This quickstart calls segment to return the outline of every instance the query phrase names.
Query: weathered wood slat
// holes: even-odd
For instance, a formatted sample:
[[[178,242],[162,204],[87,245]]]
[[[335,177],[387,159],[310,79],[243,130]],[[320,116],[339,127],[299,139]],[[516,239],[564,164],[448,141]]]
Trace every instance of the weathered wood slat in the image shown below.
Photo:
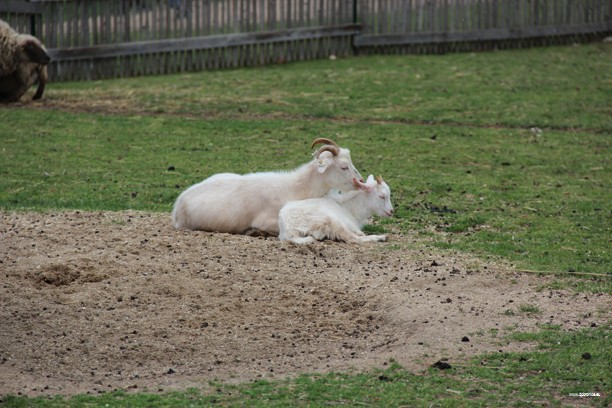
[[[49,49],[48,51],[52,59],[58,61],[113,57],[177,51],[210,49],[248,45],[277,43],[278,42],[305,40],[343,36],[351,36],[359,33],[361,26],[357,24],[348,24],[340,26],[305,28],[267,32],[258,32],[200,37],[124,43],[86,47],[80,47],[57,49]]]
[[[36,14],[41,14],[44,8],[41,3],[37,3],[25,2],[22,0],[2,0],[0,3],[0,13],[13,13]]]
[[[360,35],[355,37],[354,44],[357,47],[386,46],[450,42],[481,41],[523,39],[552,36],[579,34],[585,34],[597,32],[605,32],[612,31],[612,20],[607,22],[588,24],[577,26],[555,26],[533,27],[489,29],[450,33],[451,32],[440,32],[400,34]]]

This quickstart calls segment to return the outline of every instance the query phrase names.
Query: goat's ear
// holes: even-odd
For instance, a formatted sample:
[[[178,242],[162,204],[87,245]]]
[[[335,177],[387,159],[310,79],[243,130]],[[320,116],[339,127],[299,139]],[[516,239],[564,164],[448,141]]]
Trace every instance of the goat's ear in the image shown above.
[[[372,190],[371,186],[366,183],[363,182],[358,180],[355,178],[353,178],[353,182],[354,186],[358,188],[367,192],[371,191]]]
[[[317,162],[317,169],[319,173],[324,173],[327,169],[329,166],[329,161],[325,159],[318,159]]]
[[[45,50],[38,44],[34,41],[30,40],[23,43],[23,49],[29,60],[36,63],[45,65],[49,63],[51,59]]]

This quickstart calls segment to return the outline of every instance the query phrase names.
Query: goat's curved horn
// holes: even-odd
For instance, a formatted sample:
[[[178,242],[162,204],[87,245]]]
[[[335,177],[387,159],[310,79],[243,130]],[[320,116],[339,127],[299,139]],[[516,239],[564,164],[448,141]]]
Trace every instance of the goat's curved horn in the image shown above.
[[[317,138],[312,142],[311,148],[313,148],[319,144],[325,144],[320,149],[315,152],[315,156],[319,159],[320,154],[325,151],[329,151],[331,153],[335,156],[339,155],[340,148],[335,142],[329,139],[325,138]]]
[[[323,152],[328,151],[334,155],[332,156],[337,156],[339,153],[339,147],[330,145],[325,145],[323,146],[317,150],[315,154],[316,158],[320,158],[319,157]]]
[[[337,148],[341,148],[335,142],[329,139],[325,138],[318,138],[314,140],[311,146],[311,148],[314,148],[316,145],[321,144],[325,144],[334,146]]]
[[[382,184],[384,181],[381,175],[377,176],[376,175],[376,180],[378,184]]]

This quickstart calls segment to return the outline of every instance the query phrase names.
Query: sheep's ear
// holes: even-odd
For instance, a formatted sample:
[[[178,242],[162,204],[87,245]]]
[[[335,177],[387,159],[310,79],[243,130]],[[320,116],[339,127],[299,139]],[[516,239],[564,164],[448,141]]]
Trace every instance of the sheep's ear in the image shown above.
[[[34,41],[29,40],[23,45],[23,49],[29,60],[36,63],[45,65],[50,62],[50,57],[42,47]]]

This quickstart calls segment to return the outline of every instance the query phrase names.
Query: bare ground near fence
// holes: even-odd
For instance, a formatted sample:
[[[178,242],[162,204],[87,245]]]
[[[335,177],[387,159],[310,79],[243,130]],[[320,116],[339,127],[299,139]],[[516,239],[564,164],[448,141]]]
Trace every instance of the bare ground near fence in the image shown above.
[[[157,107],[149,107],[133,99],[131,93],[115,94],[96,93],[96,98],[92,98],[89,92],[79,93],[72,90],[67,92],[52,90],[44,100],[33,101],[27,96],[35,92],[31,91],[13,106],[20,106],[25,108],[55,111],[59,110],[68,112],[79,113],[115,115],[131,115],[156,116],[160,114]],[[370,124],[401,124],[421,126],[458,126],[468,128],[510,129],[524,129],[529,130],[533,127],[529,125],[495,124],[454,122],[449,120],[441,121],[431,121],[408,119],[359,118],[344,116],[325,117],[308,115],[297,115],[293,113],[274,112],[270,113],[229,112],[207,111],[203,106],[199,114],[180,112],[176,112],[169,108],[162,115],[169,117],[192,118],[211,120],[234,118],[240,120],[279,120],[332,122]],[[572,126],[548,126],[542,130],[570,131],[576,133],[585,132],[599,134],[608,134],[610,129],[591,127],[582,129]]]

